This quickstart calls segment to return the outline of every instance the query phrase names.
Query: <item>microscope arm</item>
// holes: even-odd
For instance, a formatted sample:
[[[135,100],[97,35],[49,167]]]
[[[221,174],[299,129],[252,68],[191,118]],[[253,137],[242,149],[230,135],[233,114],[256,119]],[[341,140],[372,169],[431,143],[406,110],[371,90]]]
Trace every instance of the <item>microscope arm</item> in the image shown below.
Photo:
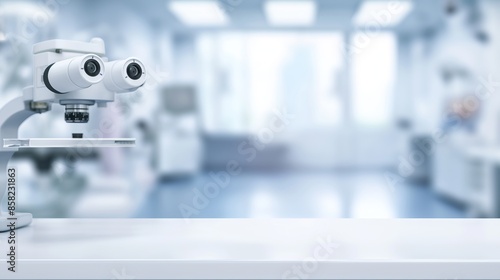
[[[2,213],[2,204],[7,187],[7,169],[8,163],[13,154],[19,149],[16,148],[5,148],[3,143],[6,138],[18,138],[18,128],[26,119],[36,113],[36,112],[30,109],[30,102],[26,100],[26,94],[30,92],[28,90],[25,95],[17,97],[6,104],[0,109],[0,190],[0,232],[8,230],[7,213]],[[16,227],[27,226],[31,221],[31,214],[21,214],[17,215]]]

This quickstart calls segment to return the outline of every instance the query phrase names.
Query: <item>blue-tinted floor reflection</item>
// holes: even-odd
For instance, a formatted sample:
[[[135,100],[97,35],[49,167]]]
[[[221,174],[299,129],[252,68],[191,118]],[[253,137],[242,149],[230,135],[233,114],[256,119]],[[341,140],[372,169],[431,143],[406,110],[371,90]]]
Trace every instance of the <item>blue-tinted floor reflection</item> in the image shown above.
[[[348,172],[300,173],[285,172],[283,173],[247,173],[231,177],[226,187],[215,188],[212,184],[214,180],[208,173],[187,179],[174,179],[158,183],[140,208],[137,217],[208,218],[458,218],[465,217],[465,210],[438,197],[428,186],[407,183],[392,187],[388,186],[381,172]]]

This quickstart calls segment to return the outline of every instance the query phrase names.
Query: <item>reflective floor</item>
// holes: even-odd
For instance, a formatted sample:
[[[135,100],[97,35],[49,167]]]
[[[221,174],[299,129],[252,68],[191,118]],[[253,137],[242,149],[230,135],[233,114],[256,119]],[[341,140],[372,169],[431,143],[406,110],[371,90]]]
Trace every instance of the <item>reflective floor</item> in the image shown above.
[[[191,178],[167,180],[157,184],[140,208],[137,217],[214,218],[389,218],[461,218],[466,216],[466,211],[457,205],[437,196],[428,186],[409,183],[404,183],[392,188],[387,184],[382,172],[358,172],[284,173],[246,173],[231,177],[213,176],[209,173]]]

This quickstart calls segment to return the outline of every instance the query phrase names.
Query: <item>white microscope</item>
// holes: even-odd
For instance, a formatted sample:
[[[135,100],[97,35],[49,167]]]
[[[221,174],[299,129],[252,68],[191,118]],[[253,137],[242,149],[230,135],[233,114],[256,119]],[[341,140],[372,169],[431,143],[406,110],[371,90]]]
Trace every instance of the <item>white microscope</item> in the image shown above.
[[[33,68],[33,86],[23,88],[23,95],[6,103],[0,110],[0,232],[13,229],[9,225],[15,224],[15,229],[29,225],[32,220],[32,215],[28,213],[17,213],[11,210],[15,208],[15,180],[10,179],[12,175],[7,173],[8,162],[13,154],[20,149],[25,148],[66,147],[70,148],[89,147],[130,147],[135,145],[135,138],[83,138],[83,135],[73,135],[73,138],[40,138],[18,139],[18,128],[26,119],[36,113],[43,113],[49,111],[52,103],[58,103],[65,106],[64,120],[69,123],[87,123],[89,119],[88,107],[96,104],[100,107],[105,107],[107,102],[113,102],[116,93],[133,92],[146,83],[146,69],[143,63],[137,58],[131,58],[108,62],[105,56],[105,46],[103,40],[99,38],[94,38],[89,42],[85,42],[62,40],[49,40],[34,45],[33,50],[34,57]],[[8,196],[8,212],[2,212],[1,203],[7,190]]]

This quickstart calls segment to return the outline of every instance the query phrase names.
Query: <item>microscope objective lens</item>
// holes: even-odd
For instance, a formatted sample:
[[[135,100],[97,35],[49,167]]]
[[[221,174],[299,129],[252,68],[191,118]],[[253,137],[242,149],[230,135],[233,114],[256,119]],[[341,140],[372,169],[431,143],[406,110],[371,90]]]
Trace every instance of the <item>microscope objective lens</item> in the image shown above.
[[[76,104],[72,105],[66,105],[65,116],[65,121],[68,123],[87,123],[89,119],[88,107],[87,105],[79,104]]]

